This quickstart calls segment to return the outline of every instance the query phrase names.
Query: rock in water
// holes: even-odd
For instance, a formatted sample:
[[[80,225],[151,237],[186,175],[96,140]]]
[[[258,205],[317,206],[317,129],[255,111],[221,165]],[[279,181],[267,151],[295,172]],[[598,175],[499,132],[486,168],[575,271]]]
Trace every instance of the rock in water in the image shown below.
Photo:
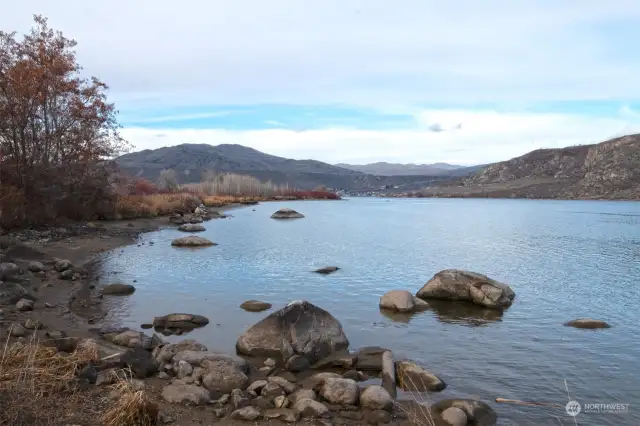
[[[270,309],[272,306],[272,304],[265,302],[254,300],[244,301],[240,306],[240,308],[250,312],[262,312],[262,311]]]
[[[443,419],[443,415],[446,410],[452,407],[459,409],[465,413],[468,424],[471,424],[479,426],[492,426],[496,425],[497,419],[497,415],[491,407],[480,401],[465,399],[451,399],[440,401],[434,404],[429,408],[437,424],[439,419]],[[452,415],[452,412],[447,413]]]
[[[443,411],[441,415],[442,419],[449,425],[454,426],[466,426],[468,420],[466,415],[464,411],[459,408],[455,407],[450,407]]]
[[[297,354],[305,357],[311,365],[337,351],[348,349],[349,342],[339,321],[328,312],[306,301],[296,301],[275,312],[245,331],[236,342],[236,349],[238,354],[265,358],[269,357],[285,361]]]
[[[472,272],[452,269],[438,272],[430,281],[417,292],[416,297],[423,299],[438,299],[468,301],[484,307],[500,309],[509,307],[512,303],[516,293],[506,284],[494,280],[484,275]]]
[[[207,239],[201,237],[193,236],[188,236],[184,237],[178,238],[171,242],[171,246],[182,247],[202,247],[213,246],[217,245],[217,244]]]
[[[330,274],[339,270],[341,268],[333,266],[329,266],[327,267],[321,268],[314,271],[315,273],[324,274]]]
[[[116,283],[107,285],[103,288],[102,295],[129,295],[134,293],[136,289],[133,285],[124,284],[120,283]]]
[[[610,328],[611,326],[607,323],[603,321],[586,318],[581,318],[583,319],[578,319],[570,321],[564,324],[566,326],[585,329],[597,329]]]
[[[428,304],[422,300],[405,290],[393,290],[385,294],[380,298],[379,307],[385,309],[396,312],[405,313],[428,309]]]
[[[180,231],[187,232],[201,232],[205,231],[205,227],[199,224],[196,224],[191,223],[187,224],[184,224],[178,227],[179,232]]]
[[[276,219],[287,219],[304,218],[304,215],[294,210],[287,208],[283,208],[274,213],[271,217],[271,218]]]
[[[153,318],[153,327],[159,328],[180,329],[185,329],[189,330],[205,326],[209,323],[209,319],[201,315],[178,313],[175,313],[164,316]]]
[[[446,386],[445,382],[435,375],[412,361],[396,361],[396,375],[399,387],[404,390],[421,392],[430,391],[442,391]]]

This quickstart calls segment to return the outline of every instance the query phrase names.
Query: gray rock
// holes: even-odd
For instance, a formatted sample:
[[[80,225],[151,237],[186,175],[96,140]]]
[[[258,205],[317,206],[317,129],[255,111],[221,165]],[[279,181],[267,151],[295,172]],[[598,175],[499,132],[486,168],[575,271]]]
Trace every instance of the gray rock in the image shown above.
[[[585,329],[599,329],[610,328],[611,326],[607,323],[603,321],[587,318],[581,318],[583,319],[578,319],[567,322],[563,325],[571,327]]]
[[[359,400],[362,407],[374,410],[390,410],[393,408],[394,400],[383,387],[376,385],[370,385],[361,392]]]
[[[283,395],[281,395],[274,398],[274,403],[276,408],[287,408],[289,404],[289,401],[287,397]]]
[[[313,376],[308,377],[302,382],[302,386],[306,389],[311,389],[318,390],[322,388],[326,380],[330,378],[342,378],[342,376],[336,373],[328,372],[322,372],[313,375]]]
[[[394,400],[397,396],[397,390],[395,370],[395,362],[392,355],[391,351],[385,351],[382,355],[382,386],[389,394]]]
[[[35,330],[43,329],[42,328],[42,324],[40,321],[29,318],[30,319],[25,320],[24,327],[28,329]]]
[[[82,368],[78,374],[78,377],[85,379],[91,384],[95,384],[97,380],[98,376],[98,371],[94,365],[93,364],[89,364]]]
[[[0,281],[6,280],[10,280],[14,278],[20,274],[20,268],[14,263],[0,263]]]
[[[289,394],[295,391],[297,387],[296,385],[281,377],[277,376],[269,376],[267,379],[268,383],[272,383],[277,385],[281,388],[288,394]]]
[[[458,408],[464,412],[467,418],[467,423],[479,426],[492,426],[496,425],[497,419],[497,415],[491,407],[480,401],[465,399],[449,399],[437,402],[430,407],[430,411],[436,419],[441,418],[444,411],[452,407]]]
[[[328,266],[316,270],[313,272],[321,274],[325,274],[325,275],[333,273],[339,270],[340,270],[340,268],[335,266]]]
[[[291,394],[289,396],[290,401],[295,404],[297,402],[304,399],[316,400],[316,394],[314,390],[310,389],[299,389],[297,390]]]
[[[112,283],[114,284],[109,284],[104,287],[102,291],[102,295],[129,295],[134,293],[136,289],[133,285],[124,284],[120,283]]]
[[[444,410],[441,415],[442,419],[450,426],[466,426],[468,420],[466,414],[462,409],[455,407],[451,407]]]
[[[343,331],[342,325],[328,312],[306,301],[296,301],[271,314],[261,321],[250,328],[241,335],[236,344],[237,354],[262,357],[270,357],[281,360],[288,359],[295,354],[301,355],[308,359],[310,363],[314,363],[337,351],[347,349],[349,344],[348,340]]]
[[[265,410],[264,417],[267,419],[278,419],[285,422],[290,423],[297,423],[300,419],[300,414],[297,410],[293,409],[281,408],[277,408],[273,409]]]
[[[252,392],[259,394],[262,390],[268,383],[266,380],[257,380],[252,383],[248,386],[247,391]]]
[[[27,298],[34,299],[25,288],[20,285],[16,283],[8,282],[4,282],[0,281],[0,305],[9,305],[17,303],[19,300]]]
[[[398,386],[402,389],[408,391],[424,392],[427,391],[441,391],[445,389],[446,383],[434,374],[410,360],[405,360],[401,361],[396,361],[396,375],[398,382]]]
[[[383,353],[389,351],[389,350],[385,348],[370,346],[372,347],[364,347],[360,349],[353,354],[357,357],[357,361],[356,366],[357,370],[366,371],[378,372],[382,371],[382,357]]]
[[[375,425],[386,424],[391,422],[391,416],[389,412],[384,410],[376,410],[372,411],[367,409],[364,413],[364,419],[368,424]],[[421,422],[417,424],[422,424]],[[426,423],[429,424],[431,423]]]
[[[193,367],[187,362],[183,360],[180,360],[177,364],[176,368],[177,377],[181,379],[191,375],[193,371]]]
[[[254,407],[250,406],[239,409],[232,412],[231,417],[233,419],[249,421],[253,421],[259,418],[261,415],[260,411]]]
[[[328,378],[325,380],[320,392],[321,395],[324,399],[333,404],[346,405],[353,405],[357,403],[359,396],[359,388],[357,383],[354,380],[341,378]]]
[[[272,399],[278,396],[284,395],[285,393],[283,389],[281,387],[274,383],[270,382],[262,388],[261,393],[261,395],[265,397],[266,398]]]
[[[276,363],[273,359],[269,358],[268,358],[264,361],[264,365],[270,367],[275,367]]]
[[[287,208],[283,208],[274,213],[271,217],[271,218],[276,219],[289,219],[304,218],[304,215],[294,210]]]
[[[128,330],[113,336],[109,335],[105,335],[106,339],[117,345],[127,347],[135,347],[135,342],[141,343],[141,337],[142,333],[132,330]]]
[[[164,380],[169,380],[170,378],[169,374],[163,371],[162,371],[158,373],[158,378]]]
[[[472,272],[459,270],[450,269],[439,272],[417,292],[416,297],[423,299],[441,299],[466,301],[489,308],[503,309],[509,307],[512,303],[515,297],[515,293],[508,285],[492,279],[484,275]]]
[[[27,299],[20,299],[16,304],[16,308],[20,311],[29,311],[33,310],[34,306],[34,304],[33,300]]]
[[[195,236],[188,236],[175,239],[171,242],[171,246],[182,247],[202,247],[213,246],[217,245],[217,244],[207,239],[201,237]]]
[[[11,330],[10,332],[11,336],[16,337],[21,337],[26,336],[28,332],[27,329],[20,324],[14,324],[11,326]]]
[[[402,313],[414,312],[420,310],[428,309],[428,304],[422,300],[405,290],[394,290],[384,294],[380,299],[379,308]]]
[[[59,277],[60,279],[65,280],[70,280],[74,278],[74,274],[73,270],[69,269],[60,272]]]
[[[173,403],[180,403],[198,405],[204,405],[208,403],[210,398],[209,392],[204,388],[194,385],[176,385],[172,384],[164,387],[162,391],[162,397],[166,402]]]
[[[203,385],[212,392],[225,393],[229,393],[234,389],[238,388],[243,389],[247,387],[249,380],[246,374],[248,371],[248,365],[238,358],[225,354],[218,354],[210,353],[211,355],[201,362],[201,365],[206,371],[202,379]]]
[[[230,395],[230,402],[234,410],[235,409],[239,409],[251,405],[251,401],[249,396],[244,392],[240,389],[233,389]]]
[[[350,354],[344,354],[336,353],[330,355],[314,364],[311,368],[316,369],[328,369],[334,367],[347,369],[355,366],[357,362],[357,356]]]
[[[40,262],[36,261],[33,261],[28,264],[27,269],[31,272],[36,273],[41,272],[45,270],[45,266]]]
[[[199,224],[195,223],[190,223],[188,224],[184,224],[178,227],[178,230],[184,232],[203,232],[206,230],[205,227]]]
[[[165,364],[171,362],[176,354],[181,352],[188,351],[195,351],[200,352],[207,351],[207,347],[204,345],[194,340],[188,339],[182,341],[178,343],[165,345],[158,349],[157,353],[155,356],[156,361],[160,364]]]
[[[181,313],[173,313],[168,315],[156,317],[153,320],[153,327],[159,328],[180,329],[187,329],[187,330],[204,326],[209,323],[209,319],[201,315]]]
[[[326,417],[329,413],[329,409],[323,404],[317,401],[309,399],[299,399],[294,405],[293,409],[299,412],[302,417],[310,418],[321,417]]]
[[[303,356],[299,355],[294,355],[289,358],[286,362],[285,366],[288,371],[295,372],[299,372],[307,370],[310,368],[310,363],[308,359]]]
[[[270,309],[272,306],[272,304],[256,300],[249,300],[242,303],[239,307],[246,311],[253,312],[261,312]]]
[[[62,272],[66,270],[70,269],[74,266],[72,264],[69,260],[62,259],[58,260],[54,263],[54,269],[58,272]]]

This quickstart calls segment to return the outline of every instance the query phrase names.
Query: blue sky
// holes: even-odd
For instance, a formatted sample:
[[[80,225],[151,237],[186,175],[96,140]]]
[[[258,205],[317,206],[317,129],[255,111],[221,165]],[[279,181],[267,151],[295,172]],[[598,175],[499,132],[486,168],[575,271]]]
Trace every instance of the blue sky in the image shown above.
[[[78,58],[87,74],[96,75],[109,84],[120,115],[124,135],[138,150],[187,143],[238,143],[288,158],[314,158],[322,161],[363,163],[373,161],[478,164],[510,158],[538,148],[598,142],[623,133],[640,132],[640,59],[636,45],[640,37],[640,2],[633,0],[562,0],[404,0],[396,4],[387,0],[326,0],[322,2],[235,0],[201,0],[88,3],[77,0],[20,0],[0,0],[0,29],[27,31],[33,12],[47,15],[51,26],[78,40]]]

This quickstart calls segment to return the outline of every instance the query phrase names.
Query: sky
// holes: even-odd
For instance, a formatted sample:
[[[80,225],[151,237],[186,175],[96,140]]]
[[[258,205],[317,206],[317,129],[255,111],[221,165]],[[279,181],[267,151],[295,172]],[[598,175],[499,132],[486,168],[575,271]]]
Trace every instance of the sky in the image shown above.
[[[0,0],[0,30],[26,32],[35,13],[47,16],[51,27],[78,41],[77,56],[85,74],[98,76],[110,86],[109,96],[118,109],[123,136],[138,150],[188,143],[237,143],[283,157],[359,164],[379,161],[423,163],[444,162],[463,165],[483,164],[508,159],[535,149],[599,142],[619,135],[640,132],[640,0],[421,0],[269,0],[153,0],[89,2],[77,0]]]

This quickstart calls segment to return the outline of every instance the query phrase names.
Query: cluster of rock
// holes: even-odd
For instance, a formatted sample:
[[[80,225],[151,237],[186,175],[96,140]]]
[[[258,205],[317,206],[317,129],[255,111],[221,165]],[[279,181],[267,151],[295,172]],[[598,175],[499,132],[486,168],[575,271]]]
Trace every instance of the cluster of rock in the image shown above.
[[[184,214],[183,212],[179,212],[169,217],[169,222],[175,225],[196,225],[209,220],[226,218],[227,216],[218,212],[219,211],[207,209],[202,203],[190,214]],[[198,231],[186,231],[189,232],[200,232]],[[199,228],[191,228],[195,230]]]

